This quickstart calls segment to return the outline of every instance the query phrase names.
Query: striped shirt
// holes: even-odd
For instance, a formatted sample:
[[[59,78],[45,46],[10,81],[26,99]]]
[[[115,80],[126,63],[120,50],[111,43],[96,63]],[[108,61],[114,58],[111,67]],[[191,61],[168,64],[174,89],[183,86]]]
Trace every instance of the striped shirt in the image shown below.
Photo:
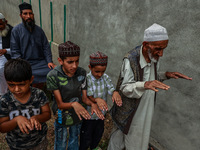
[[[111,95],[111,97],[115,89],[110,78],[107,74],[104,73],[100,79],[96,79],[91,73],[91,72],[87,74],[87,86],[88,84],[87,91],[87,95],[89,96],[93,96],[95,98],[100,98],[106,101],[107,103],[107,94]],[[89,106],[87,106],[87,111],[90,113],[91,117],[92,120],[96,119],[100,119],[96,116],[96,114],[91,115],[91,107]],[[102,112],[105,116],[106,111],[102,111]]]

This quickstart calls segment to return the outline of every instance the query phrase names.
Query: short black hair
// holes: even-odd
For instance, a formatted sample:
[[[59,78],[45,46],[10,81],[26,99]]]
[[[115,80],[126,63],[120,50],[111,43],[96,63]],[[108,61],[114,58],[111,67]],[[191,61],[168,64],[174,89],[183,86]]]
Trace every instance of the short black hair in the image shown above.
[[[63,61],[68,58],[70,57],[74,57],[73,56],[60,56],[58,57]],[[75,55],[74,58],[75,57],[76,57]],[[79,55],[79,57],[80,57],[80,56]]]
[[[96,66],[108,66],[106,65],[102,65],[98,64],[94,65],[95,64],[90,64],[91,68],[94,68]]]
[[[64,59],[68,58],[66,57],[68,56],[59,56],[62,61],[64,61]]]
[[[32,72],[31,65],[25,60],[18,58],[16,59],[11,59],[7,62],[6,63],[4,69],[4,73],[6,81],[19,82],[25,81],[27,80],[31,80],[32,76]]]

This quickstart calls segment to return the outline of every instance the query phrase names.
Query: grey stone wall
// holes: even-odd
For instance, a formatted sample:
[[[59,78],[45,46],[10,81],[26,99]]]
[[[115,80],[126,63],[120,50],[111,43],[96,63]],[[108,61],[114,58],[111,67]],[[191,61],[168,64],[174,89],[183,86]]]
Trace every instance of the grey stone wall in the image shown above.
[[[54,33],[54,39],[52,49],[54,56],[54,60],[56,63],[57,53],[57,44],[63,42],[63,5],[65,4],[67,8],[67,30],[66,35],[68,40],[78,44],[81,48],[80,66],[84,67],[88,71],[89,54],[95,51],[102,51],[110,57],[106,73],[110,75],[115,85],[116,83],[124,54],[136,46],[141,44],[143,40],[143,33],[145,29],[154,23],[157,23],[167,28],[169,36],[169,42],[168,47],[164,50],[164,55],[161,59],[160,71],[178,71],[192,77],[193,81],[187,81],[182,79],[176,80],[172,79],[164,82],[172,87],[167,91],[159,90],[152,125],[151,137],[154,139],[167,150],[196,150],[200,149],[199,139],[200,131],[200,107],[199,96],[200,87],[199,85],[200,81],[199,77],[200,73],[199,61],[200,51],[200,10],[200,0],[195,0],[191,1],[185,0],[109,0],[52,0],[53,5]],[[0,5],[0,10],[7,18],[12,25],[18,24],[21,20],[19,16],[18,5],[22,0],[1,0]],[[43,29],[51,41],[50,17],[50,0],[42,0],[42,9]],[[32,0],[33,8],[37,24],[39,24],[39,12],[37,0]]]

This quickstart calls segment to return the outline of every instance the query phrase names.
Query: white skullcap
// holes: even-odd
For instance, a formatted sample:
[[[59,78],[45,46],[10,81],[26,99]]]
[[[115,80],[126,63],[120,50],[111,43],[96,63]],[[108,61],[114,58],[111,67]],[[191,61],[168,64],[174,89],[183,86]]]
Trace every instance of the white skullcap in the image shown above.
[[[153,41],[157,41],[168,40],[168,36],[166,28],[163,27],[155,23],[154,24],[147,28],[144,32],[144,41],[150,41],[148,42]]]
[[[4,19],[5,18],[3,14],[1,12],[0,14],[0,19]]]

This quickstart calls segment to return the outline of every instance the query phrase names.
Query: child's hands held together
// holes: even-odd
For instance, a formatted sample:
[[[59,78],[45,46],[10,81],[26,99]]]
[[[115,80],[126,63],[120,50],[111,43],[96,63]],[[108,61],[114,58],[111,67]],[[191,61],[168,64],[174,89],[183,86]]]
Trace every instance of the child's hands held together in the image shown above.
[[[117,91],[114,91],[112,97],[113,104],[114,102],[118,105],[116,106],[122,106],[122,101],[121,97]]]
[[[23,134],[24,133],[29,134],[29,131],[34,130],[34,128],[37,130],[41,130],[41,125],[39,121],[37,120],[35,116],[32,116],[30,119],[30,120],[23,116],[18,116],[16,117],[15,117],[17,124]]]
[[[33,116],[30,118],[30,122],[33,128],[35,127],[36,130],[41,130],[42,127],[40,123],[35,116]]]
[[[82,117],[86,119],[86,120],[91,118],[90,114],[88,112],[82,105],[77,102],[73,102],[71,106],[73,107],[80,120],[82,120]]]
[[[22,133],[24,133],[29,134],[29,130],[33,130],[33,128],[31,124],[30,119],[29,121],[26,117],[22,116],[17,116],[16,118],[15,116],[16,122]]]
[[[108,111],[108,107],[106,101],[100,98],[95,98],[95,100],[97,104],[100,109],[100,110],[107,111]]]

